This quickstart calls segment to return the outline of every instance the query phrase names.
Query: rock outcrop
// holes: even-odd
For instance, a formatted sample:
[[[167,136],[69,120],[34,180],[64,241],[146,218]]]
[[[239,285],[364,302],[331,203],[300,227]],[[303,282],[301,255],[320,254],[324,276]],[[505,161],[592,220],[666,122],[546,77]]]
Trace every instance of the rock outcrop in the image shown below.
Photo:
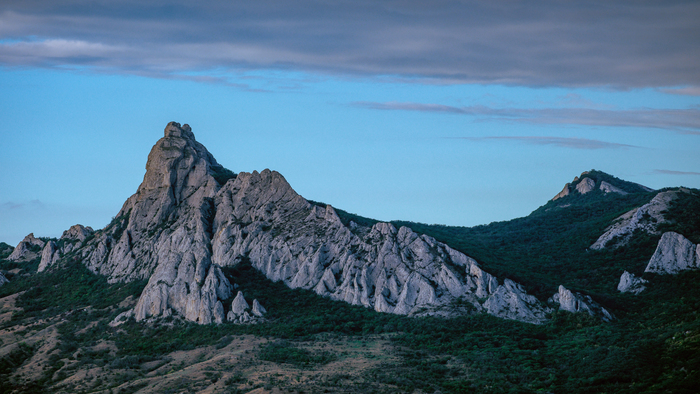
[[[60,254],[59,250],[55,241],[51,240],[47,242],[42,251],[40,263],[38,267],[38,272],[43,272],[48,268],[56,264],[60,258]]]
[[[673,232],[667,232],[662,235],[654,254],[651,258],[645,270],[647,272],[662,274],[676,274],[682,271],[700,268],[700,244],[696,245],[687,239],[683,235]]]
[[[234,175],[219,165],[205,147],[196,141],[189,126],[171,122],[166,126],[163,137],[153,147],[148,158],[144,179],[136,193],[129,198],[111,224],[97,235],[82,252],[83,260],[91,271],[107,276],[109,282],[149,279],[147,284],[134,310],[135,320],[143,320],[151,316],[165,316],[175,311],[186,319],[203,324],[224,322],[225,311],[221,301],[231,296],[232,287],[219,267],[211,262],[211,250],[212,220],[215,213],[213,198],[223,182]]]
[[[601,183],[599,189],[603,191],[605,193],[615,193],[623,195],[625,195],[629,194],[629,193],[617,187],[616,187],[605,181],[601,181]]]
[[[170,122],[149,155],[144,179],[135,194],[128,199],[110,225],[85,238],[85,245],[75,250],[90,270],[106,276],[110,283],[148,278],[148,282],[133,311],[136,320],[176,313],[188,320],[203,324],[220,323],[229,318],[222,301],[232,297],[233,287],[224,276],[221,268],[247,261],[273,281],[280,280],[292,288],[310,289],[321,295],[383,312],[410,315],[433,315],[450,316],[467,312],[486,312],[500,317],[535,323],[543,322],[549,309],[516,283],[507,279],[501,281],[485,271],[471,258],[428,236],[416,234],[407,227],[396,228],[387,222],[365,227],[353,222],[344,223],[330,205],[314,205],[297,194],[279,173],[270,171],[234,174],[220,166],[204,146],[197,142],[189,126]],[[255,300],[247,317],[253,320],[266,312]],[[245,314],[233,314],[239,323]]]
[[[592,170],[583,172],[580,176],[581,178],[577,177],[570,183],[565,184],[564,189],[551,199],[556,200],[574,194],[587,194],[596,190],[601,190],[605,195],[610,193],[624,195],[635,192],[649,192],[653,190],[645,186],[630,182],[622,181],[600,171]]]
[[[496,278],[482,270],[474,260],[428,236],[416,234],[407,227],[396,228],[390,223],[378,223],[370,228],[354,224],[344,225],[331,205],[315,206],[294,192],[280,173],[266,170],[262,172],[241,173],[221,189],[216,198],[217,213],[214,222],[215,233],[212,245],[214,263],[224,266],[247,259],[270,279],[282,281],[290,287],[310,289],[321,295],[384,312],[408,315],[452,315],[454,301],[465,300],[475,309],[503,317],[537,323],[544,321],[546,310],[534,297],[526,294],[521,287],[510,281],[500,284]]]
[[[576,191],[581,194],[586,194],[595,189],[595,182],[594,180],[587,177],[584,177],[576,186]]]
[[[671,201],[676,198],[677,194],[684,190],[680,190],[668,191],[659,193],[648,203],[638,208],[633,209],[617,218],[596,241],[590,248],[594,250],[601,250],[607,246],[618,247],[626,244],[636,230],[640,230],[654,234],[656,233],[657,225],[664,222],[663,212],[668,209]],[[611,241],[612,245],[607,244]]]
[[[560,285],[557,292],[550,299],[550,303],[558,304],[559,309],[574,313],[587,313],[592,316],[597,317],[605,321],[610,321],[615,318],[604,308],[594,301],[593,301],[591,297],[577,292],[573,292]]]
[[[250,324],[259,322],[266,312],[265,308],[255,299],[251,310],[241,291],[239,291],[233,301],[230,310],[227,315],[227,321],[239,324]],[[249,310],[253,315],[249,314]]]
[[[29,233],[17,246],[13,251],[7,258],[7,260],[12,261],[21,261],[30,260],[36,257],[37,253],[32,250],[43,248],[46,242],[41,239],[35,238],[33,233]]]
[[[80,248],[88,237],[94,234],[94,230],[90,227],[86,227],[79,224],[76,224],[68,230],[64,231],[61,237],[58,241],[50,240],[46,243],[42,251],[40,265],[39,263],[38,272],[42,272],[53,266],[58,262],[60,258],[69,253]]]
[[[646,288],[645,284],[649,282],[642,278],[636,276],[626,271],[625,270],[621,276],[620,281],[617,287],[618,291],[624,293],[629,292],[634,294],[638,294],[642,292]]]

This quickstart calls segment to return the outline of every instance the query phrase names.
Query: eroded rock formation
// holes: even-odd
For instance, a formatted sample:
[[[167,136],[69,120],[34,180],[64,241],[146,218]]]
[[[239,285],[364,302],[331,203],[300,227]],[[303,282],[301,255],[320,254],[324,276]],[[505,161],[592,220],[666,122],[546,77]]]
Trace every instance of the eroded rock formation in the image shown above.
[[[76,250],[91,271],[107,276],[109,282],[149,280],[133,311],[136,320],[176,313],[188,320],[203,324],[250,320],[261,317],[266,310],[255,300],[251,309],[239,293],[229,309],[222,303],[233,296],[233,287],[224,276],[221,267],[234,265],[246,260],[272,280],[281,280],[290,287],[310,289],[323,296],[384,312],[408,315],[434,315],[451,316],[464,313],[485,312],[500,317],[534,323],[543,322],[549,309],[510,279],[499,280],[485,271],[471,258],[430,237],[417,234],[408,228],[380,222],[368,228],[353,222],[344,223],[330,205],[313,204],[297,194],[279,173],[268,170],[234,174],[220,166],[204,146],[197,142],[189,126],[170,122],[149,155],[144,179],[135,194],[128,199],[110,225],[85,238],[85,245]],[[49,247],[45,266],[51,266],[54,254]],[[242,313],[235,312],[245,304]]]
[[[675,274],[685,270],[696,269],[700,268],[700,244],[696,245],[687,239],[683,235],[673,232],[667,232],[662,235],[654,254],[646,267],[645,272],[661,274]]]
[[[633,209],[617,218],[614,222],[596,241],[590,248],[595,250],[599,250],[609,246],[619,247],[627,243],[630,238],[636,230],[641,230],[650,233],[656,233],[657,224],[665,222],[663,212],[668,209],[670,202],[683,190],[673,190],[659,193],[648,203],[638,208]],[[608,245],[609,241],[613,241],[612,245]]]
[[[32,252],[32,249],[37,248],[43,248],[46,242],[41,239],[35,238],[33,233],[30,233],[17,245],[13,251],[6,259],[10,261],[15,261],[30,260],[36,256],[35,252]]]
[[[621,293],[629,292],[634,294],[638,294],[643,291],[647,287],[645,285],[648,281],[642,278],[636,276],[626,271],[625,270],[621,276],[620,281],[617,287],[618,291],[623,292]]]
[[[586,295],[566,289],[564,286],[560,285],[557,292],[550,298],[550,302],[554,304],[558,304],[560,309],[574,313],[587,313],[592,316],[598,317],[604,321],[610,321],[615,318],[604,308],[594,301],[590,296]]]

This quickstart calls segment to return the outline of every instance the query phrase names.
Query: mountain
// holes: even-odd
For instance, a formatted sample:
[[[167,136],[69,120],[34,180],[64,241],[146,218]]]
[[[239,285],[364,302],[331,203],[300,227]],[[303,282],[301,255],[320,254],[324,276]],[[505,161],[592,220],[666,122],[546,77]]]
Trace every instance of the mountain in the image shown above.
[[[270,170],[234,173],[221,166],[195,138],[190,127],[171,122],[148,156],[143,182],[103,230],[75,224],[56,239],[28,236],[15,247],[0,243],[0,392],[270,392],[277,387],[287,392],[672,392],[694,392],[700,382],[700,287],[700,190],[671,187],[656,191],[595,170],[585,172],[555,197],[526,217],[469,228],[398,221],[383,223],[300,197],[279,173]]]
[[[143,181],[136,193],[127,200],[111,224],[80,244],[78,249],[58,252],[54,242],[44,248],[40,271],[57,263],[58,256],[74,251],[91,271],[107,277],[110,283],[149,279],[133,313],[137,321],[175,313],[200,324],[223,323],[234,286],[224,277],[222,269],[247,260],[270,279],[283,282],[293,288],[311,289],[319,295],[384,312],[407,315],[435,315],[450,316],[483,311],[499,317],[535,323],[543,323],[550,308],[525,292],[520,285],[507,278],[500,280],[481,269],[475,260],[430,237],[387,223],[378,223],[368,226],[351,221],[345,225],[331,205],[313,204],[297,194],[279,172],[267,171],[235,174],[223,168],[195,138],[189,126],[171,122],[150,152]]]

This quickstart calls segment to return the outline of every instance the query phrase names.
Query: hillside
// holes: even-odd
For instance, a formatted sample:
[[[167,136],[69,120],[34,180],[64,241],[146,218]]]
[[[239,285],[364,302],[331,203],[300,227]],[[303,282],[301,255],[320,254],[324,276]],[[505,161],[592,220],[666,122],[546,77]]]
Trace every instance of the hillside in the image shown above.
[[[170,123],[149,156],[144,182],[105,229],[96,230],[76,224],[57,239],[35,238],[32,233],[15,248],[0,243],[0,272],[9,281],[0,286],[0,392],[269,392],[276,388],[286,392],[649,392],[693,392],[700,383],[700,298],[699,281],[700,245],[700,190],[677,188],[655,191],[595,170],[581,174],[550,201],[526,217],[469,228],[402,222],[383,223],[300,197],[278,172],[235,173],[221,166],[194,137],[189,126]],[[647,269],[651,260],[662,261],[684,257],[691,268],[672,275]],[[693,248],[689,255],[668,254],[662,241],[672,231]],[[616,290],[624,271],[647,282],[638,294]]]

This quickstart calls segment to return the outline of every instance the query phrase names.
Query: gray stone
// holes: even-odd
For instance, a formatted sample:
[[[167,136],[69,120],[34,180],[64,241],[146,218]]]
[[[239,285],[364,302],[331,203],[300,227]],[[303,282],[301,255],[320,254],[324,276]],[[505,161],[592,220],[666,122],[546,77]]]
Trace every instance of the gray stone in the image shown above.
[[[130,309],[126,311],[121,313],[114,318],[109,324],[110,327],[117,327],[125,323],[134,316],[134,309]]]
[[[9,281],[1,271],[0,274],[0,286],[2,286],[7,283],[9,283]]]
[[[577,184],[576,189],[580,194],[585,194],[595,189],[595,182],[593,179],[589,178],[585,177],[587,178],[580,179],[582,180]]]
[[[642,278],[637,277],[634,275],[626,271],[625,270],[621,276],[620,281],[617,287],[618,291],[624,293],[629,292],[634,294],[638,294],[645,290],[645,285],[648,281]]]
[[[241,291],[239,291],[237,295],[234,299],[232,303],[231,310],[235,315],[242,315],[249,307]]]
[[[655,234],[657,225],[666,221],[662,213],[668,209],[670,202],[676,198],[678,193],[683,191],[683,189],[676,190],[658,193],[650,202],[638,208],[631,210],[617,218],[596,241],[590,248],[594,250],[600,250],[604,248],[609,241],[618,238],[613,246],[617,247],[625,245],[636,230],[641,230],[648,233]]]
[[[46,243],[42,240],[34,237],[34,233],[29,233],[17,246],[13,251],[7,258],[7,260],[12,261],[25,261],[33,259],[37,255],[29,250],[31,246],[37,246],[43,248]]]
[[[673,232],[667,232],[662,235],[654,254],[651,258],[644,272],[650,272],[660,274],[675,274],[682,271],[700,268],[700,245],[696,245],[680,234]]]
[[[323,296],[383,312],[415,316],[426,315],[454,316],[465,312],[452,307],[457,302],[471,304],[473,310],[486,312],[500,317],[535,323],[545,322],[548,309],[514,282],[506,279],[502,284],[469,257],[430,237],[417,234],[407,227],[397,228],[389,223],[378,223],[373,226],[344,225],[333,207],[313,205],[295,192],[280,173],[268,170],[240,173],[221,185],[215,176],[226,172],[200,143],[196,142],[189,126],[170,122],[149,155],[145,176],[136,193],[127,200],[113,222],[103,230],[96,232],[78,252],[91,271],[107,276],[110,283],[148,278],[148,282],[134,309],[134,317],[138,321],[154,316],[163,316],[171,310],[187,319],[202,324],[224,321],[222,300],[231,298],[233,287],[224,276],[221,267],[235,265],[246,259],[272,281],[281,281],[293,288],[310,289]],[[225,320],[241,323],[255,323],[261,316],[231,310]]]
[[[41,260],[37,272],[43,272],[48,268],[54,266],[60,258],[60,252],[55,241],[52,240],[47,242],[42,251]]]
[[[263,315],[267,313],[266,309],[259,303],[257,299],[253,299],[252,313],[253,315],[259,317],[263,317]]]
[[[615,318],[604,308],[597,303],[589,296],[573,292],[560,285],[557,292],[550,298],[550,302],[554,304],[558,304],[560,309],[563,310],[574,313],[587,313],[592,316],[597,317],[605,321],[610,321]]]
[[[625,191],[621,189],[616,187],[605,181],[601,181],[600,190],[607,194],[608,193],[615,193],[623,195],[629,194]]]

